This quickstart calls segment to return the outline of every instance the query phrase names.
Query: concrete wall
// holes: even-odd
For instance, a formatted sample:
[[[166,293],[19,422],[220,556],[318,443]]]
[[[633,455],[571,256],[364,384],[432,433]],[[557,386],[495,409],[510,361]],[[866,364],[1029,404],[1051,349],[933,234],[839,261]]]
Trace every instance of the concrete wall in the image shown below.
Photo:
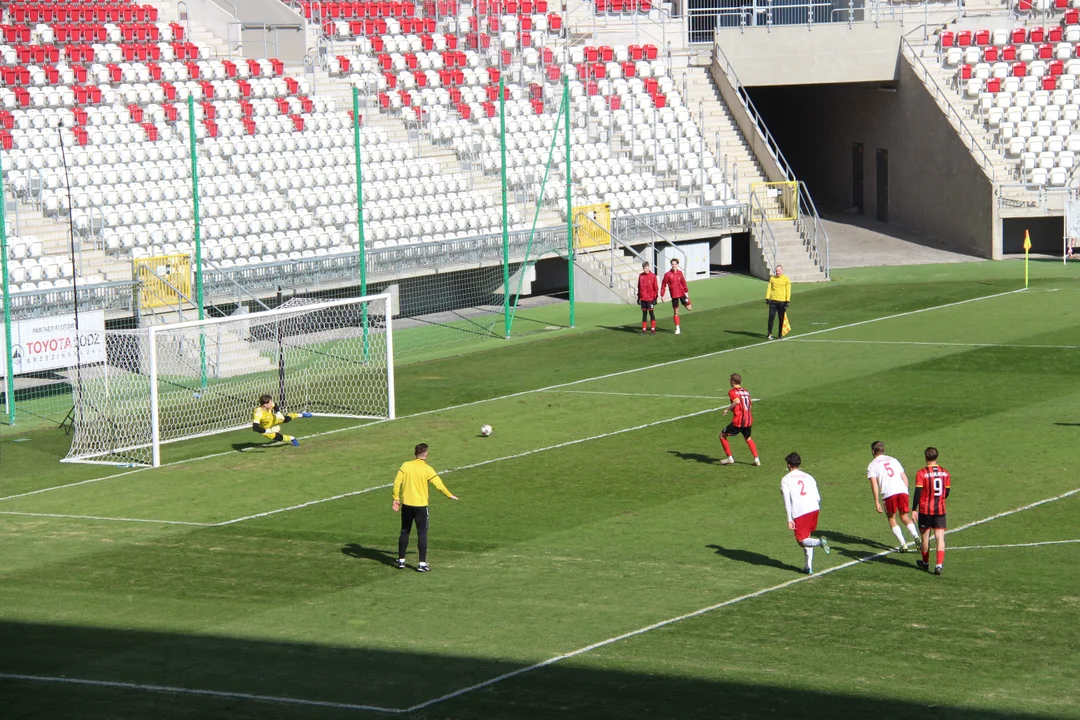
[[[864,213],[871,218],[877,215],[876,157],[878,149],[888,150],[888,221],[892,224],[925,235],[929,245],[985,257],[1000,257],[1000,237],[994,250],[997,229],[991,183],[906,60],[901,58],[898,79],[891,88],[874,85],[838,85],[751,89],[751,95],[798,177],[805,182],[820,209],[838,211],[852,207],[853,143],[863,143]]]
[[[764,86],[891,81],[895,79],[900,37],[914,26],[896,21],[885,21],[878,24],[860,23],[852,26],[842,23],[817,24],[813,26],[793,25],[722,30],[717,36],[717,43],[734,68],[741,82],[748,86]]]
[[[231,46],[236,44],[238,29],[233,27],[230,36],[221,25],[221,12],[229,15],[227,22],[263,23],[269,25],[303,25],[304,19],[279,0],[228,0],[236,9],[237,19],[232,18],[232,8],[224,2],[218,4],[211,0],[184,0],[188,3],[191,19],[207,28],[224,39],[229,39]],[[267,35],[269,41],[264,54],[263,31],[251,30],[242,33],[243,55],[250,58],[276,57],[291,65],[302,64],[306,49],[305,32],[282,29],[276,33],[269,31]]]

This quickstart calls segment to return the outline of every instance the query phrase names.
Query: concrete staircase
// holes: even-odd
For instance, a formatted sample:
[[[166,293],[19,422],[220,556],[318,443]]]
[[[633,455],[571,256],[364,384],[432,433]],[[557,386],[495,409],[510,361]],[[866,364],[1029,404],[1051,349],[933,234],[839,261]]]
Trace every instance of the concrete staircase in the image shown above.
[[[754,184],[766,182],[767,178],[754,153],[724,101],[708,67],[690,66],[679,72],[685,73],[686,105],[694,114],[700,110],[704,120],[701,130],[709,148],[729,170],[735,196],[742,203],[749,203]],[[823,270],[816,266],[807,251],[807,243],[795,221],[769,220],[768,225],[776,244],[776,263],[784,265],[786,274],[795,282],[820,282],[826,279]],[[769,217],[784,217],[790,212],[782,206],[780,196],[770,197],[759,191],[755,196],[758,205]],[[772,251],[764,246],[771,243],[763,232],[764,237],[754,237],[764,255],[766,269],[773,270]]]
[[[8,232],[13,234],[17,231],[21,238],[32,236],[43,243],[43,254],[71,258],[69,227],[66,219],[57,219],[45,216],[40,210],[35,209],[32,205],[19,202],[17,212],[8,211],[7,220]],[[131,261],[116,258],[86,242],[80,242],[76,235],[76,269],[80,279],[99,274],[105,281],[118,281],[131,279]]]
[[[177,22],[185,26],[186,30],[190,28],[190,37],[185,32],[185,40],[207,46],[212,57],[221,58],[225,57],[240,56],[238,52],[231,52],[228,46],[227,39],[218,36],[194,20],[190,14],[186,20],[181,21],[178,0],[155,0],[154,5],[159,9],[159,22]]]
[[[589,302],[611,302],[616,298],[627,304],[636,304],[637,292],[637,278],[639,270],[632,258],[620,249],[616,249],[613,261],[610,248],[604,247],[591,250],[582,250],[575,254],[575,266],[587,273],[593,281],[590,285],[591,292],[587,297],[579,292],[579,299]],[[602,291],[597,292],[597,287],[603,287]],[[576,285],[581,286],[580,277]]]

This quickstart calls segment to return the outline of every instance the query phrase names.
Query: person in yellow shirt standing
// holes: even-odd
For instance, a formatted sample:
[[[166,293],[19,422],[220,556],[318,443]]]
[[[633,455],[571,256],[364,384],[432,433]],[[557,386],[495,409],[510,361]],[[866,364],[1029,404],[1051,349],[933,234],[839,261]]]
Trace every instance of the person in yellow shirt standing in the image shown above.
[[[415,521],[418,534],[419,564],[416,569],[420,572],[427,572],[431,570],[426,560],[427,552],[427,535],[429,520],[428,508],[429,500],[429,483],[452,500],[459,500],[446,487],[436,472],[426,461],[428,454],[428,445],[423,442],[415,446],[415,459],[402,464],[397,473],[393,487],[393,512],[401,512],[401,532],[399,538],[399,555],[396,567],[403,570],[406,566],[405,555],[408,547],[412,526]]]
[[[769,279],[768,287],[766,295],[766,301],[769,307],[768,330],[767,339],[774,340],[773,329],[774,318],[779,314],[779,324],[777,336],[782,337],[786,311],[790,301],[791,289],[791,281],[783,272],[783,266],[778,264],[775,269],[775,275]]]

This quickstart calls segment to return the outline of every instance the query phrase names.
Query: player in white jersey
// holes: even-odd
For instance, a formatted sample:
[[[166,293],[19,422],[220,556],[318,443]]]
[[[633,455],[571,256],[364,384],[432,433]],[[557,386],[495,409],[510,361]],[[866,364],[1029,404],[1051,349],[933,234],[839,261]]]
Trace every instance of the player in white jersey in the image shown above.
[[[809,536],[817,529],[820,506],[820,496],[815,478],[800,470],[801,458],[798,453],[792,452],[785,458],[789,472],[781,481],[781,491],[784,499],[789,529],[794,531],[796,541],[804,550],[806,561],[804,572],[812,575],[814,548],[820,546],[827,555],[831,551],[826,537],[816,539]]]
[[[871,446],[873,458],[867,469],[867,478],[869,479],[876,509],[879,514],[883,512],[882,503],[892,532],[899,542],[897,552],[906,552],[907,547],[902,530],[897,521],[897,515],[907,529],[915,544],[916,548],[920,548],[920,537],[910,514],[909,497],[909,482],[905,472],[898,460],[885,454],[885,447],[883,441],[874,441]]]

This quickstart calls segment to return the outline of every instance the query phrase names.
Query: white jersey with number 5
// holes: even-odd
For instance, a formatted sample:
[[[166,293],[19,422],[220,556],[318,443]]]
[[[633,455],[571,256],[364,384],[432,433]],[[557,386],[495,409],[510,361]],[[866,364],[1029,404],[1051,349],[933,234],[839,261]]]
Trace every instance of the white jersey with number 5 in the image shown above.
[[[816,481],[812,476],[800,470],[796,469],[785,475],[781,482],[781,488],[789,521],[793,521],[795,518],[820,509],[820,497]]]
[[[879,455],[870,462],[867,469],[867,479],[877,478],[882,500],[896,494],[908,494],[908,489],[903,479],[904,470],[899,461],[889,455]]]

